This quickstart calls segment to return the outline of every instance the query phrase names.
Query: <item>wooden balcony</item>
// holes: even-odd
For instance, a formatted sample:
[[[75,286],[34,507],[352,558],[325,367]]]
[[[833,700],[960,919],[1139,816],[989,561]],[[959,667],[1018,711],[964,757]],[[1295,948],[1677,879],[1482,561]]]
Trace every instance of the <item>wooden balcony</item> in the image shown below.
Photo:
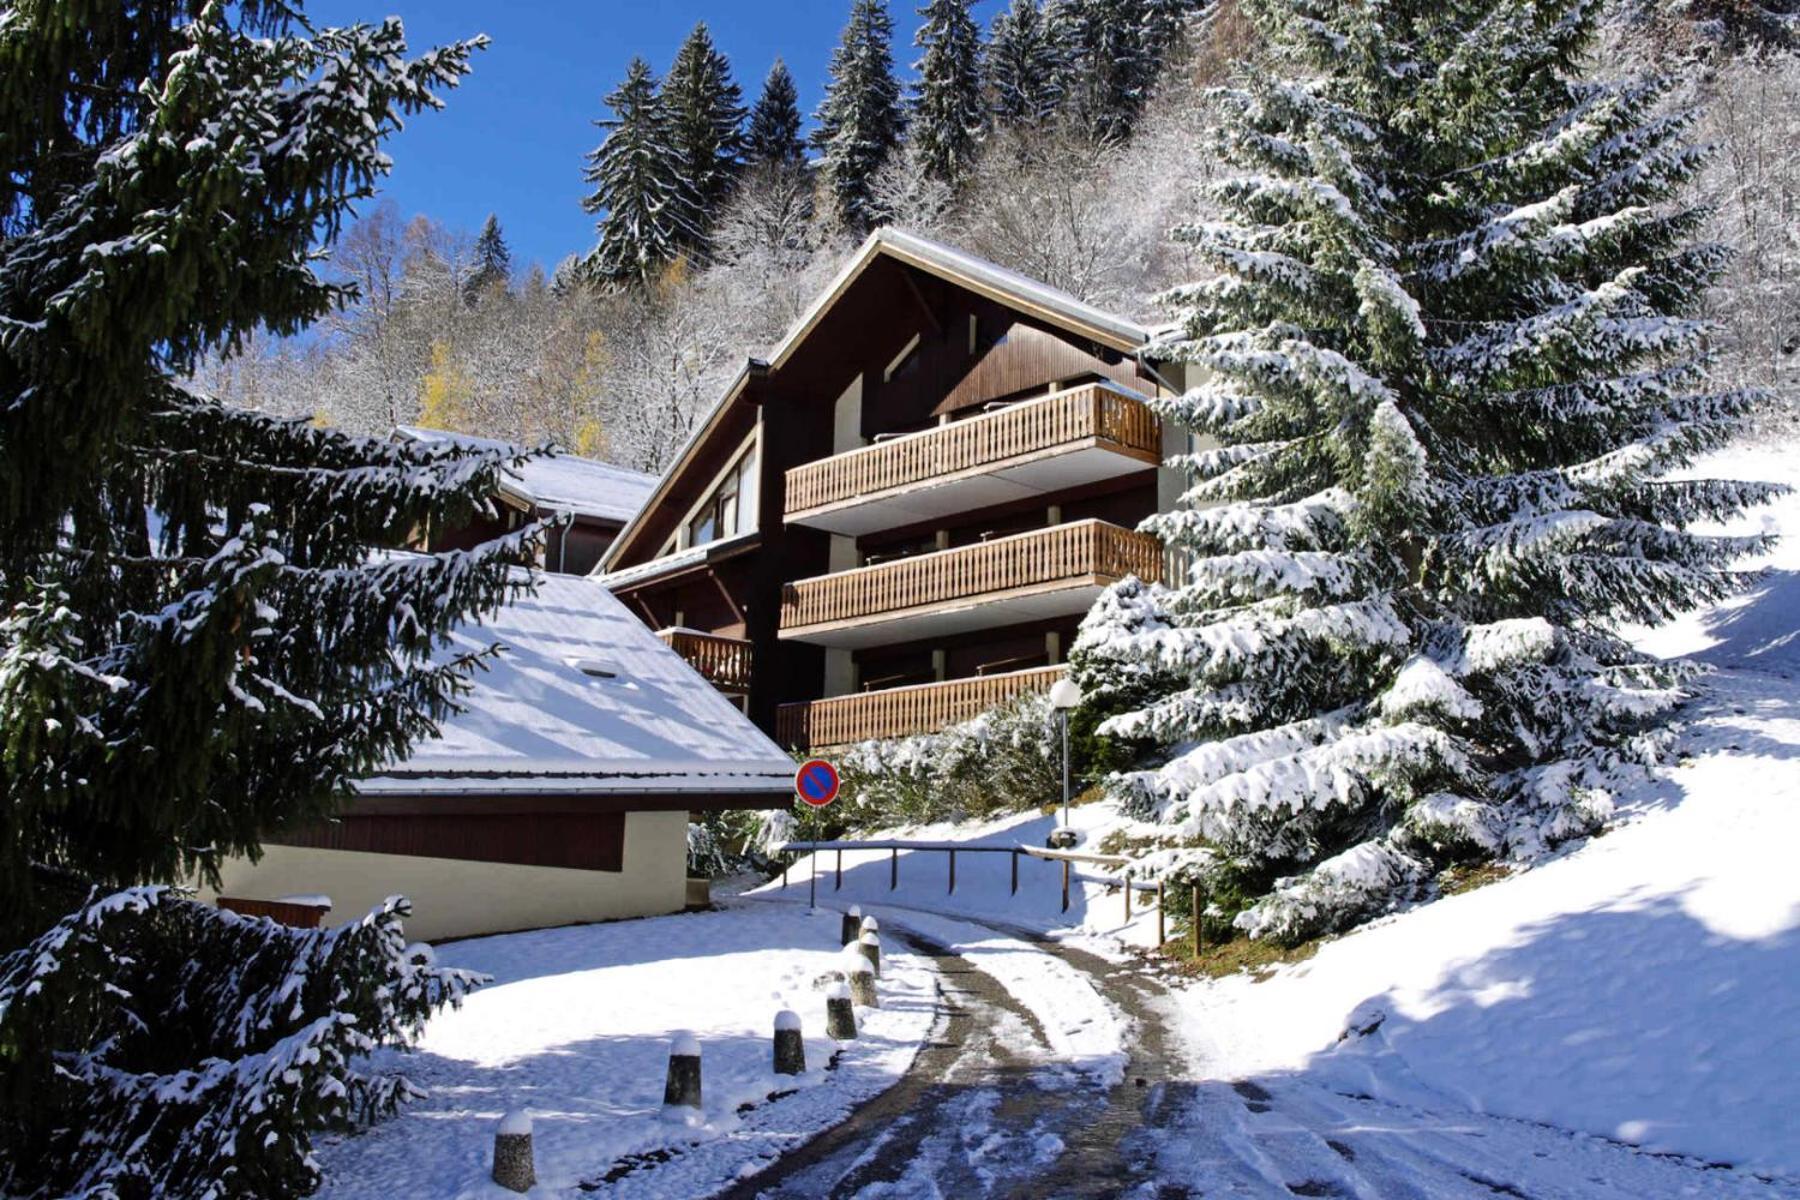
[[[681,628],[664,628],[655,635],[668,645],[706,679],[724,692],[740,693],[749,691],[753,656],[753,643],[747,640]]]
[[[785,521],[848,535],[858,535],[1048,493],[1144,470],[1159,462],[1160,422],[1140,398],[1111,384],[1089,384],[989,413],[840,454],[789,470],[785,477]]]
[[[1144,579],[1161,579],[1163,552],[1156,538],[1096,520],[1084,520],[903,560],[798,581],[784,587],[779,636],[828,646],[855,647],[982,629],[1084,612],[1105,586],[1132,573]]]
[[[781,705],[777,714],[777,741],[784,747],[814,749],[876,738],[887,738],[934,731],[966,720],[1026,692],[1045,692],[1066,670],[1059,664],[982,677],[902,687],[811,702]]]

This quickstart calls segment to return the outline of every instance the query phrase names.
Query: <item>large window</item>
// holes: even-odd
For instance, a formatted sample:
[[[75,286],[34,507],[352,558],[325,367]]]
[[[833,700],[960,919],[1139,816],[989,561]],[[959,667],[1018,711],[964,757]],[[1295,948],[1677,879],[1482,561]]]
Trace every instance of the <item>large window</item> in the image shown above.
[[[756,523],[757,457],[753,444],[720,480],[712,493],[695,511],[688,523],[686,531],[686,545],[695,546],[736,535],[754,528]]]

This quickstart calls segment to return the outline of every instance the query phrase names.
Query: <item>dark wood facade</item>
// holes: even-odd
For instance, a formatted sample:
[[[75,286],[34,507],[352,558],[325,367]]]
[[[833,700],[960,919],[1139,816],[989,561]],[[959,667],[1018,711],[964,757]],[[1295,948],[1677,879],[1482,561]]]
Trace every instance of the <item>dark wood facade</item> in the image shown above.
[[[678,626],[749,640],[755,654],[746,712],[773,736],[781,709],[846,691],[857,691],[967,679],[1054,665],[1072,642],[1081,613],[1021,614],[998,608],[979,628],[918,629],[923,617],[888,637],[877,629],[860,634],[828,671],[829,646],[782,635],[783,591],[798,580],[970,546],[1074,521],[1096,519],[1130,530],[1158,507],[1158,474],[1153,453],[1111,468],[1106,478],[989,501],[928,518],[879,522],[879,527],[849,537],[789,519],[783,482],[788,471],[848,450],[839,401],[861,380],[854,442],[866,447],[944,427],[1091,382],[1145,396],[1156,393],[1157,379],[1126,349],[1074,332],[1032,309],[1027,296],[1012,304],[895,258],[878,255],[828,304],[783,360],[767,368],[753,363],[605,563],[616,594],[654,629]],[[678,538],[687,514],[750,438],[759,449],[756,531],[710,553],[684,552]],[[646,569],[661,556],[672,564],[664,573]]]

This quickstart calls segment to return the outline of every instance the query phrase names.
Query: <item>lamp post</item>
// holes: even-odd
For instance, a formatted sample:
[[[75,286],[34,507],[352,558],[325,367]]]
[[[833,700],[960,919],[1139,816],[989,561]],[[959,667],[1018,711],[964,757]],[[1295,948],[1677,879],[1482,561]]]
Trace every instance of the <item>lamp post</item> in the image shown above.
[[[1068,724],[1071,710],[1079,706],[1083,699],[1083,692],[1073,681],[1065,677],[1057,681],[1050,689],[1049,696],[1052,706],[1059,713],[1061,724],[1063,812],[1062,827],[1051,834],[1052,848],[1066,848],[1075,844],[1076,838],[1070,824],[1071,789],[1068,738]]]

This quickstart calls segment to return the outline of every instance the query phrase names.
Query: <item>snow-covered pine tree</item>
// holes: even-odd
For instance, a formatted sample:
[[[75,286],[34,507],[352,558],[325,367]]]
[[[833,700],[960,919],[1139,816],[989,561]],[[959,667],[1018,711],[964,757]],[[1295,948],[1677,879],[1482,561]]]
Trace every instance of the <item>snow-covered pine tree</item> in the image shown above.
[[[1055,0],[1051,17],[1064,44],[1065,76],[1063,86],[1070,112],[1093,137],[1106,140],[1128,137],[1141,111],[1156,73],[1156,54],[1145,44],[1147,0]]]
[[[745,140],[744,159],[748,165],[798,166],[804,162],[805,144],[801,134],[802,119],[798,106],[798,92],[793,78],[783,59],[777,58],[766,77],[760,94],[750,114]]]
[[[987,122],[981,82],[981,42],[979,28],[970,14],[970,0],[931,0],[916,11],[923,19],[914,42],[924,52],[914,68],[919,74],[914,90],[909,128],[910,147],[927,175],[953,186],[962,181],[972,164]]]
[[[403,753],[449,709],[472,664],[432,659],[451,627],[516,590],[511,567],[536,551],[534,531],[457,555],[371,556],[429,521],[465,522],[493,493],[505,464],[496,454],[426,452],[218,405],[182,383],[205,354],[240,346],[255,329],[291,334],[343,302],[344,290],[313,273],[315,247],[388,168],[381,141],[467,71],[472,42],[409,58],[399,22],[334,30],[303,25],[293,3],[194,3],[110,9],[106,21],[72,20],[60,5],[11,6],[0,24],[0,648],[0,1062],[0,1193],[70,1195],[104,1155],[115,1195],[208,1194],[204,1187],[151,1188],[178,1156],[223,1180],[214,1195],[286,1196],[304,1176],[305,1137],[352,1081],[331,1046],[352,1046],[348,1019],[372,1040],[417,1017],[462,985],[376,948],[296,953],[253,980],[233,972],[282,958],[285,934],[263,921],[214,938],[226,918],[162,893],[123,942],[101,928],[139,900],[99,894],[114,886],[211,878],[221,857],[257,854],[264,834],[325,818],[357,778]],[[240,1102],[262,1085],[295,1104],[275,1117]],[[155,1119],[169,1122],[144,1140],[119,1132]],[[395,922],[377,915],[384,945],[400,938]],[[308,1036],[319,1051],[262,1037]],[[276,1068],[257,1052],[298,1052]]]
[[[1527,859],[1601,824],[1614,778],[1655,745],[1649,730],[1684,697],[1679,675],[1636,656],[1613,629],[1726,595],[1737,582],[1729,565],[1758,540],[1696,536],[1685,529],[1771,495],[1763,485],[1666,478],[1667,472],[1728,435],[1754,395],[1706,391],[1705,326],[1691,316],[1721,261],[1717,248],[1692,242],[1702,215],[1681,196],[1703,155],[1683,138],[1692,114],[1666,111],[1657,81],[1577,77],[1599,7],[1586,0],[1395,0],[1377,5],[1267,0],[1258,22],[1297,72],[1217,95],[1230,113],[1218,150],[1241,172],[1210,189],[1225,214],[1176,231],[1218,274],[1168,294],[1184,334],[1162,351],[1205,369],[1205,383],[1158,405],[1164,418],[1216,441],[1172,462],[1195,480],[1182,506],[1145,524],[1192,563],[1174,589],[1128,581],[1110,590],[1086,620],[1072,658],[1081,684],[1112,715],[1102,730],[1163,746],[1157,766],[1113,779],[1119,794],[1206,842],[1196,861],[1219,895],[1257,897],[1235,920],[1249,934],[1290,941],[1341,927],[1422,891],[1438,867],[1465,857]]]
[[[992,22],[986,56],[986,78],[989,102],[994,119],[999,125],[1035,127],[1053,118],[1063,98],[1063,86],[1068,70],[1064,57],[1064,47],[1039,0],[1012,0],[1011,6],[997,15]]]
[[[509,288],[512,277],[511,256],[495,214],[490,213],[485,220],[476,240],[474,248],[474,267],[464,286],[465,299],[472,304],[492,288]]]
[[[673,121],[648,63],[639,56],[629,63],[626,78],[604,99],[614,116],[594,123],[609,132],[601,144],[587,155],[583,177],[595,190],[581,202],[588,213],[600,213],[598,245],[588,254],[587,268],[594,277],[612,283],[643,285],[701,236],[694,192],[680,173],[680,160],[674,146]]]
[[[740,163],[745,112],[740,88],[732,78],[729,62],[716,48],[704,21],[697,23],[681,45],[663,82],[662,97],[670,125],[670,142],[677,174],[684,182],[695,209],[684,223],[693,226],[688,246],[704,260],[709,256],[710,230],[729,197]]]
[[[891,50],[892,22],[884,0],[854,0],[850,18],[831,57],[825,97],[816,116],[818,123],[812,143],[821,152],[823,182],[837,209],[837,216],[849,229],[861,231],[871,222],[870,195],[872,179],[899,142],[904,125],[900,85],[894,75]]]

